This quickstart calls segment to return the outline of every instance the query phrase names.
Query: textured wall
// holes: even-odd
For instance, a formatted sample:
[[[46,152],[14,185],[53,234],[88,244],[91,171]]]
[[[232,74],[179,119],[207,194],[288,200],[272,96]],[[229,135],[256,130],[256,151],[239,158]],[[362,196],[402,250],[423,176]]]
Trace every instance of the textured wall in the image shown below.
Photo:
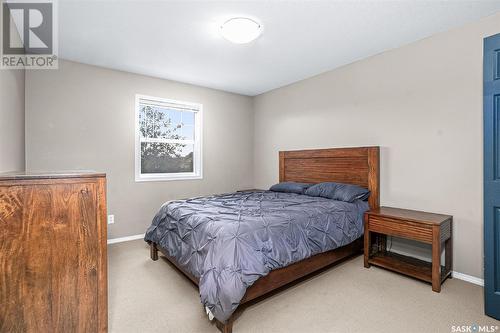
[[[0,172],[19,171],[23,171],[25,167],[25,135],[24,131],[25,127],[24,109],[25,97],[25,74],[24,70],[0,70]]]

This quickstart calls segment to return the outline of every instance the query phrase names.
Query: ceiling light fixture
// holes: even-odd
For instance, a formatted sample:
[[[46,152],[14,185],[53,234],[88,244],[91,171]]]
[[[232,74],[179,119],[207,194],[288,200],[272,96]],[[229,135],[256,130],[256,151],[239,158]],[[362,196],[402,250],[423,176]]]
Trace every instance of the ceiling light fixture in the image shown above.
[[[220,30],[221,35],[227,40],[234,43],[239,44],[243,44],[248,43],[254,40],[260,36],[262,32],[262,25],[254,20],[249,18],[241,17],[236,17],[228,20],[225,23],[221,25]]]

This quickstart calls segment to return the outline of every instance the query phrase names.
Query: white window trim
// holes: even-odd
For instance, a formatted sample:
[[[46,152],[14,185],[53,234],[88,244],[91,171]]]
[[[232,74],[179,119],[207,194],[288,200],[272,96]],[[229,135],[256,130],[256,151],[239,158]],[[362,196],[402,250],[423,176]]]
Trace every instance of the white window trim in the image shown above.
[[[135,182],[161,181],[190,180],[203,179],[202,146],[202,140],[203,136],[202,132],[203,122],[203,105],[201,104],[161,98],[140,94],[136,94],[135,101]],[[193,158],[194,156],[194,172],[184,173],[167,173],[145,174],[141,174],[141,144],[139,119],[140,113],[140,104],[141,100],[151,100],[166,104],[176,104],[186,106],[190,106],[195,114],[195,140],[193,141],[194,147]],[[164,140],[173,142],[179,140]],[[148,139],[152,141],[156,139]]]

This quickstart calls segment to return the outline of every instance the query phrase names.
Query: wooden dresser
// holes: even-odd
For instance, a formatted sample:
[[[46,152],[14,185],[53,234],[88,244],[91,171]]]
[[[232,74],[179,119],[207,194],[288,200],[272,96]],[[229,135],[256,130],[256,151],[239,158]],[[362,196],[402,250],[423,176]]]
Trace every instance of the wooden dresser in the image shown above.
[[[0,332],[86,332],[107,332],[107,320],[106,187],[106,179],[103,173],[82,173],[40,174],[0,174]]]

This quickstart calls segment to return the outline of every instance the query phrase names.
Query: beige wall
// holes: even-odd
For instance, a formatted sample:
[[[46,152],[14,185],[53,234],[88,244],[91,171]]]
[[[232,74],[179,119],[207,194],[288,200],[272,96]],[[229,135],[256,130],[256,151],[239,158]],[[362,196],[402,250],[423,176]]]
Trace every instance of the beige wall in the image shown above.
[[[253,127],[252,98],[205,88],[70,62],[61,61],[59,70],[27,71],[26,88],[26,124],[27,168],[31,170],[92,169],[106,172],[108,176],[108,212],[115,215],[115,224],[109,226],[109,238],[113,238],[144,233],[161,204],[167,200],[236,190],[250,187],[253,182],[252,158],[253,144]],[[158,97],[203,103],[203,179],[186,181],[142,182],[137,184],[134,179],[134,98],[137,93]]]
[[[482,56],[483,38],[500,32],[500,13],[467,26],[448,32],[369,58],[286,87],[263,94],[255,98],[254,174],[256,187],[265,188],[278,180],[278,151],[293,149],[377,145],[381,145],[381,203],[385,205],[454,214],[454,241],[455,271],[479,277],[483,277],[482,194]]]
[[[24,70],[0,70],[0,172],[19,171],[23,171],[25,167],[25,152],[24,129],[25,125],[24,114],[25,92],[25,77]]]

